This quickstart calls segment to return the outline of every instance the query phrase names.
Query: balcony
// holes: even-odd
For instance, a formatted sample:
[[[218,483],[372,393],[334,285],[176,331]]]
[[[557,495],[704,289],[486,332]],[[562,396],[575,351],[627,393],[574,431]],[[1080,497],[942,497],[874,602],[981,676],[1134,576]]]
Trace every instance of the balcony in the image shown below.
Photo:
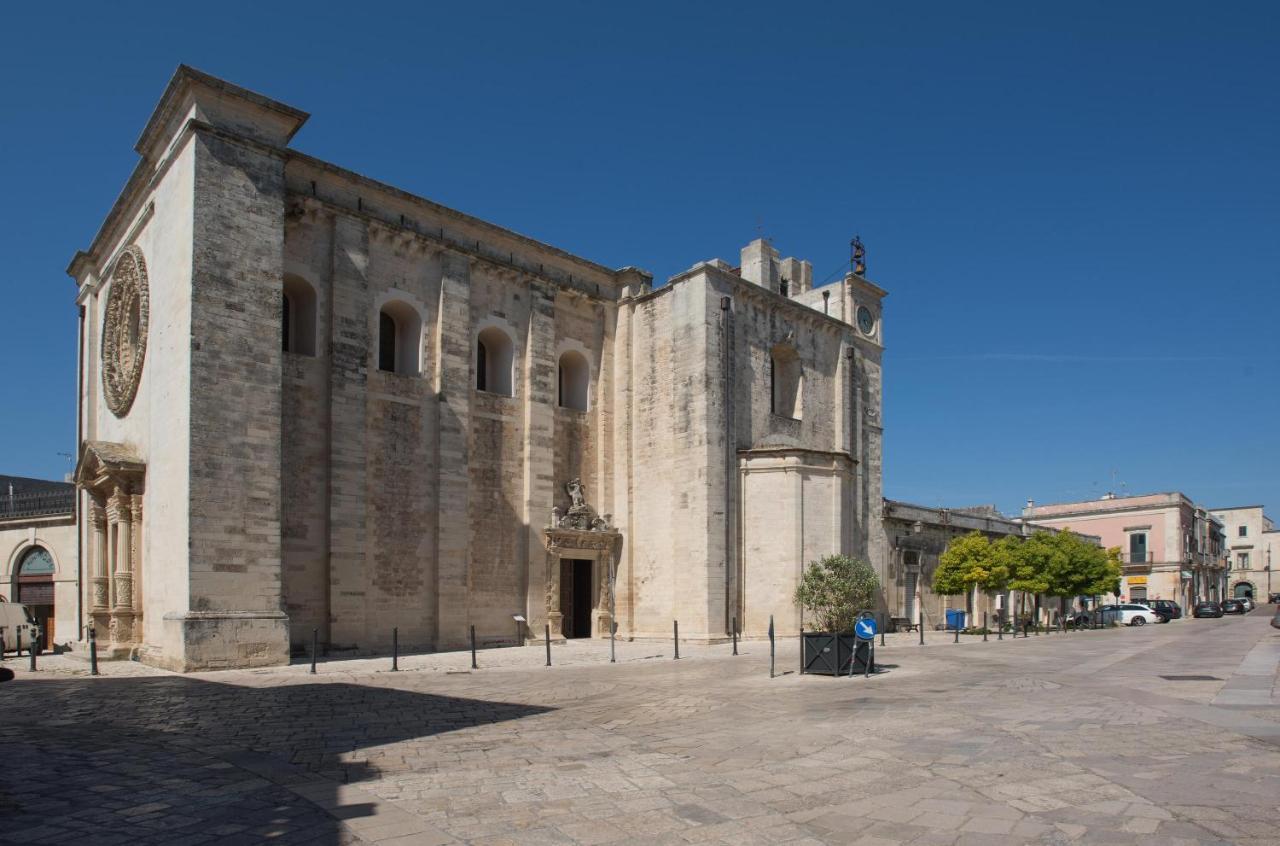
[[[1151,552],[1135,553],[1122,553],[1123,571],[1125,575],[1144,573],[1149,573],[1153,560],[1153,556]]]

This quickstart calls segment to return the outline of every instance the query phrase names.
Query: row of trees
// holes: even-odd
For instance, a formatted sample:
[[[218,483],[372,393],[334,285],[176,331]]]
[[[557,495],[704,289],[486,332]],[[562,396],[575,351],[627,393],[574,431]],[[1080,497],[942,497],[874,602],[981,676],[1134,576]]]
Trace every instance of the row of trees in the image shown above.
[[[1007,536],[993,542],[978,530],[953,540],[941,556],[932,583],[934,594],[963,595],[971,591],[996,592],[1015,589],[1024,595],[1045,595],[1061,598],[1065,609],[1072,597],[1118,593],[1122,566],[1120,548],[1105,549],[1089,544],[1070,531],[1050,532],[1040,530],[1025,538]]]

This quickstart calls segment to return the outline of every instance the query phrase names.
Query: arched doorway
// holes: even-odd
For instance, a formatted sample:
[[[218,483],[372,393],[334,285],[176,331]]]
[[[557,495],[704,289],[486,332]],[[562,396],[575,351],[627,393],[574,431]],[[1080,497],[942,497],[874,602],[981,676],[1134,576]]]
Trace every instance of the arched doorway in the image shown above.
[[[1254,587],[1251,582],[1239,582],[1233,586],[1233,596],[1236,598],[1244,598],[1246,597],[1253,598],[1255,594]]]
[[[40,627],[41,635],[41,650],[47,650],[55,642],[54,583],[55,564],[48,550],[40,546],[33,546],[24,553],[16,570],[14,590],[16,602],[27,606],[30,613]]]

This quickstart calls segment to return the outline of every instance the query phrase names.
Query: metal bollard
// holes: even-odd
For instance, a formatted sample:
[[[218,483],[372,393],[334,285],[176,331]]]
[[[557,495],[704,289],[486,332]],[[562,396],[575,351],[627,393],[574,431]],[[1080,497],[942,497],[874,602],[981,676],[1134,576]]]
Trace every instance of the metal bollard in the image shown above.
[[[737,657],[738,653],[737,622],[736,617],[732,617],[732,639],[733,649],[732,654]]]
[[[398,627],[393,627],[393,640],[392,671],[398,671]]]
[[[997,637],[998,641],[1003,641],[1003,614],[998,614],[996,619],[997,627]]]
[[[673,621],[674,654],[673,660],[679,660],[680,657],[679,652],[679,644],[678,621]]]
[[[879,626],[880,632],[880,645],[885,646],[885,634],[887,627],[887,614],[883,614],[881,618]]]
[[[770,678],[775,678],[775,635],[773,615],[771,613],[768,633],[770,644]],[[801,661],[803,670],[803,645],[801,649]],[[801,626],[801,643],[803,644],[803,629]]]
[[[4,645],[5,641],[4,635],[7,627],[3,626],[0,626],[0,661],[6,660],[5,649]]]
[[[478,669],[476,657],[476,646],[475,625],[470,625],[470,639],[471,661],[471,669]]]
[[[921,609],[919,616],[919,624],[918,628],[919,638],[919,644],[924,646],[924,613]]]
[[[15,627],[16,636],[15,653],[15,657],[20,658],[22,654],[22,633],[24,626],[19,626]]]
[[[954,636],[953,642],[958,643],[959,634],[960,632],[960,627],[958,623],[953,630]]]
[[[802,623],[799,628],[798,643],[799,649],[798,651],[800,664],[799,665],[799,674],[805,674],[806,669],[805,664],[804,631]],[[839,642],[837,637],[837,657],[838,655]],[[837,659],[837,668],[840,662]],[[771,640],[772,638],[772,626],[771,628]],[[772,657],[771,659],[771,670],[772,668]],[[771,650],[772,648],[772,640],[771,642]]]
[[[99,675],[97,650],[96,633],[95,628],[91,625],[89,629],[90,674],[93,676]]]
[[[984,611],[983,616],[983,642],[988,642],[988,613]]]
[[[311,649],[311,655],[310,674],[316,674],[316,666],[318,646],[318,629],[313,628],[313,633]]]
[[[33,631],[31,636],[30,649],[29,647],[30,663],[29,670],[33,672],[37,671],[37,656],[40,650],[40,645],[37,637]]]
[[[551,649],[550,628],[548,623],[545,627],[545,638],[546,658],[546,662],[545,666],[550,667],[552,666],[551,659]]]

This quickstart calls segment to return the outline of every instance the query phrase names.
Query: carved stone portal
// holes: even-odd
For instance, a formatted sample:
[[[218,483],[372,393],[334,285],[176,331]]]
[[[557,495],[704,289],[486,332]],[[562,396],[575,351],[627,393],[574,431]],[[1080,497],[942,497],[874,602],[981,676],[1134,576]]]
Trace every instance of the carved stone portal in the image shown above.
[[[580,479],[576,478],[564,486],[571,504],[566,512],[557,507],[552,510],[550,525],[544,530],[544,541],[547,551],[545,579],[545,612],[553,640],[565,637],[565,598],[570,587],[561,575],[568,561],[592,561],[591,621],[590,634],[597,637],[608,636],[614,617],[609,581],[616,576],[619,557],[621,533],[611,525],[610,515],[598,515],[586,501],[586,490]],[[574,632],[575,636],[581,636],[583,632]]]

